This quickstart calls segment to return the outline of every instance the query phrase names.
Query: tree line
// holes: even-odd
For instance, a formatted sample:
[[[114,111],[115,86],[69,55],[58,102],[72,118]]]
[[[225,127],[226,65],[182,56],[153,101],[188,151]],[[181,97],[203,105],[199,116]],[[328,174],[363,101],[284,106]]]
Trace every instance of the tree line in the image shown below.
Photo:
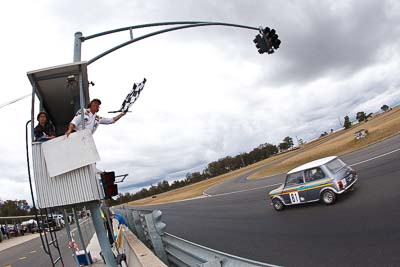
[[[4,201],[0,200],[0,217],[17,216],[22,216],[31,215],[35,214],[34,211],[29,205],[26,200],[6,200]]]
[[[361,111],[356,113],[356,120],[360,123],[364,121],[368,121],[368,119],[372,117],[373,113],[370,113],[368,114],[363,111]],[[351,128],[352,124],[350,120],[349,116],[346,115],[344,118],[344,128],[347,129]],[[381,110],[384,112],[390,110],[389,106],[385,104],[383,106],[382,104]]]
[[[280,152],[288,150],[294,146],[292,137],[286,136],[278,146],[269,143],[261,144],[249,152],[241,153],[235,156],[228,156],[209,163],[203,171],[199,172],[187,173],[184,179],[172,181],[171,185],[168,181],[164,180],[155,185],[151,185],[148,189],[144,188],[137,192],[133,193],[118,194],[117,199],[115,200],[111,200],[111,206],[149,197],[165,192],[179,188],[202,181],[242,168],[268,158]]]

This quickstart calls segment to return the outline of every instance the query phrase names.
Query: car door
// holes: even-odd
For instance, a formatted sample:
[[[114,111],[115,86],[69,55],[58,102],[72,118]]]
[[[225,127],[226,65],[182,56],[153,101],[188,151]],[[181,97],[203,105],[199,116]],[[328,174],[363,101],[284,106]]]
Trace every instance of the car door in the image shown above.
[[[294,173],[288,174],[286,179],[285,184],[283,191],[282,197],[286,205],[297,204],[302,203],[307,201],[306,192],[307,191],[302,190],[302,189],[304,185],[304,176],[302,171]]]
[[[307,197],[308,201],[312,201],[319,200],[320,196],[320,192],[322,187],[326,186],[329,181],[324,171],[319,167],[315,167],[304,171],[304,177],[305,177]]]

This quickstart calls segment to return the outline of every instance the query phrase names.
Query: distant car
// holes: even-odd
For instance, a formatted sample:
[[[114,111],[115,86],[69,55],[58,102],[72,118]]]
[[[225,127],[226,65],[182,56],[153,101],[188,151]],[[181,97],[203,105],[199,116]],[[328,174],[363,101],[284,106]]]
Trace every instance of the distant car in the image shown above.
[[[358,178],[357,173],[336,156],[332,156],[313,161],[302,165],[288,172],[284,184],[273,190],[269,194],[272,202],[271,205],[278,211],[283,210],[286,206],[312,202],[321,201],[325,204],[329,205],[334,204],[338,195],[343,193],[352,188]]]

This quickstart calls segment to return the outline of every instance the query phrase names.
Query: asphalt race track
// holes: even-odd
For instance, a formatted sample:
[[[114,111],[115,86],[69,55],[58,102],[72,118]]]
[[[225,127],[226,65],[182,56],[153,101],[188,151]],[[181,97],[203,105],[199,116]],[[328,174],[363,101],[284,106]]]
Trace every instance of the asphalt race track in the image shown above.
[[[359,177],[355,190],[339,197],[335,205],[331,206],[315,203],[287,208],[282,212],[277,212],[270,206],[270,202],[266,197],[267,192],[275,187],[277,183],[282,182],[284,176],[280,175],[255,181],[247,181],[245,175],[209,189],[207,193],[215,196],[206,198],[150,207],[163,210],[163,220],[167,225],[167,232],[199,244],[228,253],[272,264],[287,266],[400,266],[400,200],[400,134],[392,138],[353,153],[340,157],[358,171]]]

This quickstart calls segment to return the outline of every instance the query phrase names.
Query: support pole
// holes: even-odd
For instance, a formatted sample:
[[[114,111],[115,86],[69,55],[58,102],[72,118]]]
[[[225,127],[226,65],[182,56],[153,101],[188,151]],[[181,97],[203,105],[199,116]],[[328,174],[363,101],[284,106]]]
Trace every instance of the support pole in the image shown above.
[[[81,66],[79,66],[79,82],[80,100],[81,118],[82,124],[82,129],[85,129],[84,110],[85,106],[84,93],[83,85],[82,70]],[[75,129],[78,130],[80,129]]]
[[[34,116],[35,108],[34,110],[35,104],[35,99],[36,83],[34,83],[32,87],[32,91],[31,108],[31,141],[33,141],[35,140],[34,129],[34,123],[35,119]],[[34,202],[33,205],[35,205]]]
[[[82,36],[82,32],[77,32],[75,33],[74,46],[74,51],[73,62],[80,62],[81,60],[81,46],[82,42],[81,38]],[[80,95],[79,93],[80,101],[81,117],[82,123],[82,127],[84,130],[84,109],[85,104],[83,92],[83,88],[82,71],[80,66],[79,69],[79,78],[78,76],[79,89]]]
[[[69,241],[72,241],[70,226],[68,219],[68,216],[66,210],[64,209],[63,211],[65,224],[67,235]],[[76,267],[80,267],[80,266],[76,253],[75,249],[72,246],[71,250],[73,251],[74,260],[75,258]]]
[[[91,266],[91,265],[87,251],[85,242],[84,241],[82,233],[80,226],[79,219],[76,212],[75,208],[72,208],[73,213],[74,217],[75,220],[77,224],[77,228],[80,241],[81,245],[81,246],[84,250],[85,254],[85,257],[89,266]]]
[[[74,48],[74,53],[73,62],[77,62],[81,61],[81,46],[82,40],[81,42],[82,32],[77,32],[75,33]]]
[[[95,203],[90,206],[90,210],[92,217],[93,222],[99,243],[104,257],[107,265],[107,267],[117,267],[116,261],[107,237],[103,222],[101,215],[100,207],[99,203]]]

